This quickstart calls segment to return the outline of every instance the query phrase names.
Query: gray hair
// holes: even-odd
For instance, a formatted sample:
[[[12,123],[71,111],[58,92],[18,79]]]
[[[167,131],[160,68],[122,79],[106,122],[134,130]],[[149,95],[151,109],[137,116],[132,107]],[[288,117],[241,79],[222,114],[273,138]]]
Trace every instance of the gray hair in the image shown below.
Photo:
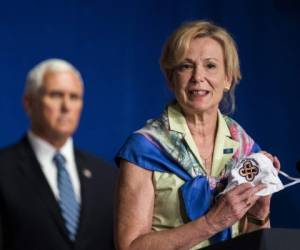
[[[45,74],[49,72],[60,72],[71,71],[75,73],[78,77],[83,86],[83,81],[80,72],[70,63],[66,61],[61,59],[54,58],[52,59],[48,59],[41,62],[32,68],[27,75],[26,80],[26,82],[24,92],[25,95],[32,94],[37,94],[38,90],[42,87]]]

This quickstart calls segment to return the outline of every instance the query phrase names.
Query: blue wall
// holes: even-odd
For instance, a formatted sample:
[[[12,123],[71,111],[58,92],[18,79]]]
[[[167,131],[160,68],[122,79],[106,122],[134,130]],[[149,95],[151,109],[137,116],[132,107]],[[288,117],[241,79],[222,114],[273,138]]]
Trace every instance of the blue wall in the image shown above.
[[[284,171],[297,175],[294,167],[296,160],[300,158],[299,129],[300,70],[299,66],[300,52],[300,4],[295,0],[247,0],[241,1],[179,0],[154,0],[150,1],[134,0],[123,1],[119,0],[106,1],[86,0],[56,0],[46,1],[31,0],[0,3],[0,52],[1,78],[0,111],[2,118],[0,130],[0,146],[4,146],[15,141],[24,134],[28,125],[28,121],[23,111],[21,100],[25,76],[28,70],[39,61],[52,57],[63,58],[70,61],[81,70],[86,85],[85,106],[80,127],[76,133],[75,140],[80,147],[102,156],[110,161],[121,144],[130,133],[143,125],[145,120],[159,115],[165,105],[171,97],[159,68],[158,62],[162,46],[168,35],[183,21],[195,19],[208,19],[226,27],[237,41],[240,55],[243,78],[237,90],[237,109],[234,117],[264,149],[279,156]],[[272,209],[273,227],[299,227],[300,223],[298,194],[300,190],[300,185],[274,195]]]

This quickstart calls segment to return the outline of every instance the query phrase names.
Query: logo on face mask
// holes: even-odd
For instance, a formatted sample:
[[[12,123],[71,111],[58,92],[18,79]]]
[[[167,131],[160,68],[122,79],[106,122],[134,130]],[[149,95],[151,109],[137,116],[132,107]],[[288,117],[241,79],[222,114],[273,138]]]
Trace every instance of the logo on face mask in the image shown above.
[[[256,163],[248,158],[241,164],[243,164],[241,168],[239,170],[239,174],[243,177],[249,182],[252,182],[254,180],[255,176],[257,176],[259,172],[259,168],[254,164]]]
[[[280,170],[279,173],[285,176],[289,179],[294,181],[290,183],[283,186],[282,182],[278,176],[278,172],[274,166],[271,160],[262,153],[253,153],[245,158],[241,159],[231,170],[228,176],[228,183],[225,189],[222,193],[223,194],[229,191],[235,187],[241,184],[246,183],[250,183],[255,186],[263,182],[266,186],[266,188],[256,193],[256,195],[263,196],[270,195],[281,190],[286,187],[300,183],[300,178],[294,178],[289,176]]]

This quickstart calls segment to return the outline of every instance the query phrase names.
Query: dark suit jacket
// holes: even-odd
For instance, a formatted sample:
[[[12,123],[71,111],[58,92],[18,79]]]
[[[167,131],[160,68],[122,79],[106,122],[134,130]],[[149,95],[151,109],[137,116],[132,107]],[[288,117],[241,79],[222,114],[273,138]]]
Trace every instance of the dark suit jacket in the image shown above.
[[[81,207],[80,222],[77,237],[74,243],[69,240],[67,234],[63,219],[61,215],[57,201],[44,175],[27,138],[25,137],[16,145],[0,150],[0,233],[1,249],[8,250],[98,250],[113,249],[112,225],[113,211],[114,186],[116,178],[116,168],[109,166],[101,160],[75,149],[75,157],[79,175],[81,187]],[[87,175],[88,169],[92,175],[90,177]]]

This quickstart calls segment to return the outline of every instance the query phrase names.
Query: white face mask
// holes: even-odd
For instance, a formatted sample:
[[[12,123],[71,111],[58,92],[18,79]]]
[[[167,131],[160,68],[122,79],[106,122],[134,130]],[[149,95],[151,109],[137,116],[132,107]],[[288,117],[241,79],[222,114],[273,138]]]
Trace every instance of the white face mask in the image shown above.
[[[225,189],[222,193],[223,194],[227,192],[236,186],[243,183],[251,183],[252,185],[256,185],[261,183],[266,184],[266,188],[256,193],[256,195],[263,196],[270,195],[283,189],[290,186],[300,183],[300,179],[291,177],[285,173],[281,171],[277,171],[273,165],[272,161],[262,153],[254,153],[243,159],[239,161],[235,167],[231,171],[228,177],[228,183]],[[278,173],[282,174],[284,176],[288,179],[294,181],[284,186],[278,176]]]

